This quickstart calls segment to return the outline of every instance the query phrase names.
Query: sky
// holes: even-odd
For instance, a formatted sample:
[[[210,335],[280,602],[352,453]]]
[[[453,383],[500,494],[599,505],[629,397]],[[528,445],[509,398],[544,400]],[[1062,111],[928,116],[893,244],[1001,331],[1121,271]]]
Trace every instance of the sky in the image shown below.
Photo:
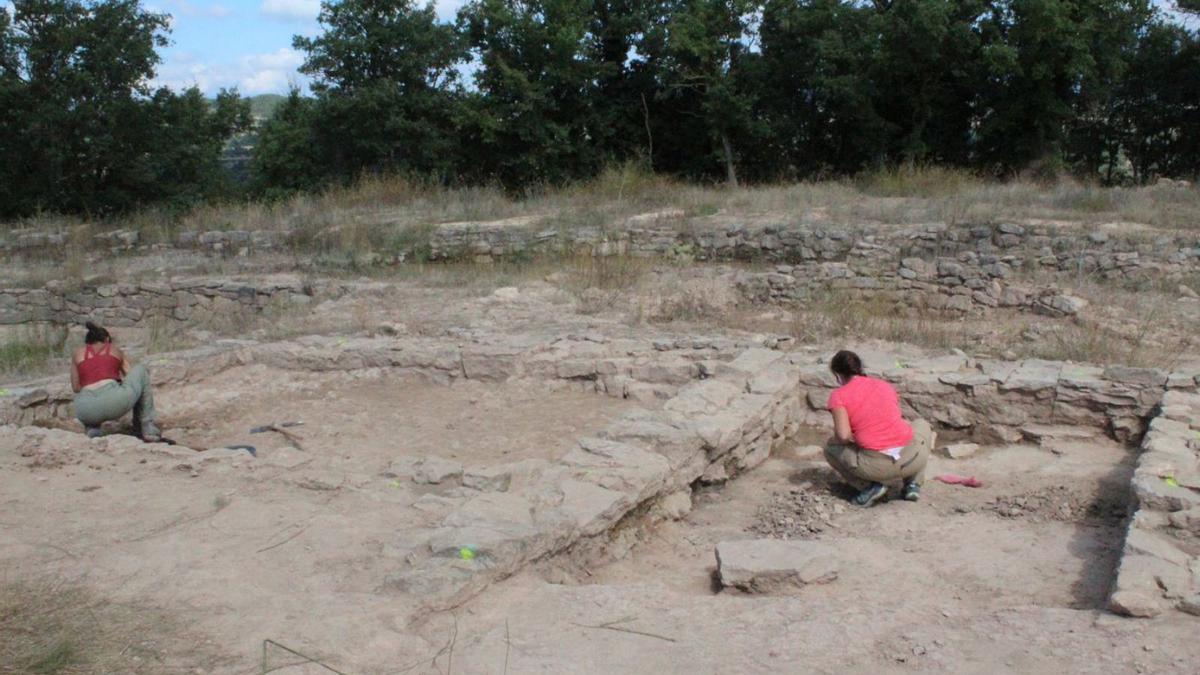
[[[320,32],[316,19],[320,8],[320,0],[143,0],[144,7],[172,15],[170,46],[161,52],[163,61],[158,67],[154,84],[182,89],[195,85],[207,94],[214,94],[223,88],[236,88],[242,95],[249,96],[266,93],[285,93],[293,86],[305,87],[306,80],[297,70],[304,57],[291,47],[293,35],[314,35]],[[464,0],[437,0],[438,16],[451,19]]]

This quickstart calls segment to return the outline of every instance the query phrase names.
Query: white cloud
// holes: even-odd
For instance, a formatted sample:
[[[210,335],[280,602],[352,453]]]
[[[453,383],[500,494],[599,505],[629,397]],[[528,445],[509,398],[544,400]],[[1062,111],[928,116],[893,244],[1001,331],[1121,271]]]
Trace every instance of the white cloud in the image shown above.
[[[194,85],[207,94],[215,94],[219,89],[236,87],[242,95],[252,95],[264,93],[285,93],[293,84],[303,86],[305,79],[297,70],[304,60],[302,52],[289,48],[282,48],[273,52],[245,55],[230,63],[207,63],[196,60],[192,54],[180,54],[160,66],[158,75],[152,84],[156,86],[166,86],[176,90],[182,90]]]
[[[320,10],[320,0],[263,0],[260,9],[262,15],[269,18],[284,21],[310,21],[315,20]]]

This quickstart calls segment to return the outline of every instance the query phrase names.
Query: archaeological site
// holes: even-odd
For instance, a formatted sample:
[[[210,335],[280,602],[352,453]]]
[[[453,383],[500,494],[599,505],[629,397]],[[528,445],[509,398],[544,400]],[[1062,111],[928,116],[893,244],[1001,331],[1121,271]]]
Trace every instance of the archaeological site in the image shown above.
[[[994,213],[868,196],[851,214],[811,204],[794,193],[750,199],[623,206],[567,215],[529,210],[429,222],[390,204],[348,207],[339,213],[280,212],[239,229],[197,217],[176,231],[110,230],[63,222],[0,232],[0,482],[0,630],[87,653],[94,670],[61,672],[257,674],[788,673],[1198,673],[1200,662],[1200,229],[1147,219]],[[856,351],[868,375],[893,385],[905,420],[927,420],[935,433],[919,501],[902,499],[898,488],[865,509],[826,461],[835,351]],[[77,419],[70,361],[89,321],[105,327],[132,363],[147,366],[161,438],[143,438],[129,414],[87,430]],[[1138,188],[1167,204],[1188,187]],[[9,660],[0,672],[54,672]]]

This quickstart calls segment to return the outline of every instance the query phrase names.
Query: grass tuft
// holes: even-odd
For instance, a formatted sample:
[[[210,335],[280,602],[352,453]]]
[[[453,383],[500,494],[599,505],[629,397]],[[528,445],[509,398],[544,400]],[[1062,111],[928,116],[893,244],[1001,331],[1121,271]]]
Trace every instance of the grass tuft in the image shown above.
[[[65,328],[57,326],[38,326],[34,327],[17,328],[6,337],[0,340],[0,375],[7,377],[23,377],[44,374],[50,367],[60,365],[56,362],[67,356],[66,345],[68,333]]]

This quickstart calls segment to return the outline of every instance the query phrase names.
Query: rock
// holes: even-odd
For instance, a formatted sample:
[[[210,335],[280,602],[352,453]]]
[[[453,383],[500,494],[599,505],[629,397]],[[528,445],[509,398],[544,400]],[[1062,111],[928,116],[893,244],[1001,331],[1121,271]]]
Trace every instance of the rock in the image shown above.
[[[492,295],[495,298],[502,301],[511,302],[519,300],[521,296],[519,289],[515,287],[502,287],[495,290]]]
[[[683,489],[674,492],[660,499],[656,507],[658,514],[667,519],[674,520],[679,520],[686,516],[691,511],[692,507],[691,491],[688,489]]]
[[[1148,593],[1137,591],[1118,591],[1110,597],[1109,606],[1112,611],[1125,616],[1144,618],[1150,618],[1161,614],[1165,608],[1162,600]]]
[[[486,492],[503,492],[508,490],[512,480],[512,472],[507,466],[502,465],[498,466],[484,466],[465,470],[462,475],[462,486]]]
[[[836,579],[838,574],[838,562],[831,547],[812,541],[786,541],[771,539],[720,542],[716,547],[719,580],[723,587],[733,588],[752,593],[778,593],[797,590],[809,584],[827,583]]]
[[[1195,594],[1180,601],[1177,606],[1183,612],[1197,616],[1200,616],[1200,594]]]
[[[21,408],[27,408],[45,402],[49,400],[49,393],[44,389],[34,389],[19,397],[16,402],[16,405]]]
[[[964,459],[972,456],[976,454],[980,446],[974,443],[959,443],[950,445],[944,448],[946,455],[952,459]]]
[[[1134,554],[1139,554],[1151,556],[1175,565],[1186,566],[1190,560],[1190,556],[1185,552],[1178,549],[1167,540],[1143,529],[1131,527],[1127,534],[1125,545],[1125,555]]]
[[[440,484],[447,481],[463,477],[463,467],[461,463],[433,455],[425,457],[416,465],[412,480],[419,484]]]

